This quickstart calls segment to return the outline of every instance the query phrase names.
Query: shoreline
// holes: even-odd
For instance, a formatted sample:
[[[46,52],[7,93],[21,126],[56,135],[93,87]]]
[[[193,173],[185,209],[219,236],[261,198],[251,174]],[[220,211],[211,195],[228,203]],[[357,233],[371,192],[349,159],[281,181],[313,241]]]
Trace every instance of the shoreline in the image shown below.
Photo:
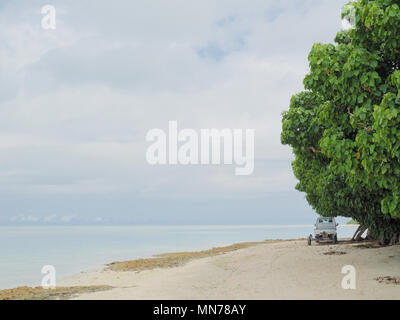
[[[193,260],[226,253],[261,244],[279,241],[295,241],[301,239],[294,239],[282,240],[279,239],[275,240],[268,240],[253,242],[243,242],[231,244],[231,245],[198,251],[193,251],[171,252],[154,254],[146,258],[139,258],[131,260],[115,261],[82,271],[79,273],[63,278],[59,283],[54,291],[51,289],[44,289],[40,286],[30,287],[32,286],[21,286],[3,289],[0,289],[0,300],[17,299],[38,300],[57,299],[61,297],[68,298],[80,292],[94,292],[103,289],[108,290],[112,287],[106,286],[87,286],[65,285],[64,284],[79,278],[85,274],[100,273],[106,271],[124,272],[128,271],[139,272],[147,270],[152,270],[158,268],[168,268],[177,267]]]
[[[95,271],[84,271],[74,276],[59,282],[56,291],[39,288],[21,287],[12,289],[0,290],[0,299],[140,299],[244,299],[400,299],[400,246],[378,247],[371,242],[354,243],[341,239],[336,246],[329,243],[307,246],[304,238],[290,240],[267,240],[259,242],[246,242],[202,251],[166,253],[151,258],[112,262]],[[344,265],[353,265],[357,271],[357,290],[344,290],[341,286],[343,275],[341,271]]]
[[[113,261],[119,261],[150,257],[154,254],[182,251],[193,251],[204,250],[214,247],[226,246],[234,243],[248,241],[258,241],[278,239],[293,239],[307,237],[313,230],[312,224],[292,225],[283,224],[275,225],[232,225],[150,226],[122,226],[86,226],[77,228],[72,226],[59,228],[47,227],[21,227],[9,229],[0,227],[3,243],[8,243],[10,253],[5,255],[5,259],[0,267],[0,290],[24,286],[40,286],[42,277],[41,270],[44,265],[52,265],[56,268],[58,281],[77,274],[84,270],[90,270],[99,268]],[[32,248],[38,252],[34,257],[20,241],[12,241],[16,235],[26,238]],[[338,231],[342,237],[351,237],[354,233],[355,227],[339,227]],[[47,241],[39,241],[45,237]],[[80,242],[84,242],[84,246],[80,246]],[[56,247],[63,247],[61,251]],[[19,272],[14,272],[17,267]]]
[[[98,226],[94,225],[78,227],[71,226],[55,227],[48,226],[44,227],[0,227],[3,244],[7,244],[7,252],[0,267],[0,290],[24,286],[40,286],[42,277],[41,270],[44,265],[53,265],[57,271],[57,281],[72,276],[84,270],[96,269],[113,261],[119,261],[150,257],[154,254],[182,251],[195,251],[208,249],[217,246],[224,246],[243,241],[261,241],[265,239],[284,239],[301,238],[310,233],[311,227],[305,227],[301,225],[247,225],[174,225],[162,226],[152,225],[144,226],[140,225],[134,226]],[[37,254],[33,255],[21,241],[12,241],[17,237],[26,239]],[[350,228],[342,228],[344,236],[348,236]],[[62,246],[62,250],[57,249]],[[84,245],[80,245],[82,241]]]

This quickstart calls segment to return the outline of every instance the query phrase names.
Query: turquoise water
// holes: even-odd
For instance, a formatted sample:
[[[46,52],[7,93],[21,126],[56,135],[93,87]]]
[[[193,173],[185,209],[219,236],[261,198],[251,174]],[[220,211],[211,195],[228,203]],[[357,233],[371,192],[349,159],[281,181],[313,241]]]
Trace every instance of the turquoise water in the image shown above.
[[[293,226],[276,225],[272,226],[74,226],[66,227],[62,226],[30,227],[0,227],[0,289],[26,285],[36,286],[41,284],[42,275],[41,270],[44,265],[53,265],[56,269],[58,279],[73,275],[87,269],[96,268],[113,261],[133,259],[141,257],[149,257],[154,254],[170,252],[207,249],[218,246],[222,246],[245,241],[262,241],[268,239],[288,239],[306,237],[314,230],[312,225],[307,226],[301,225]],[[339,237],[351,237],[356,227],[339,227],[338,232]]]

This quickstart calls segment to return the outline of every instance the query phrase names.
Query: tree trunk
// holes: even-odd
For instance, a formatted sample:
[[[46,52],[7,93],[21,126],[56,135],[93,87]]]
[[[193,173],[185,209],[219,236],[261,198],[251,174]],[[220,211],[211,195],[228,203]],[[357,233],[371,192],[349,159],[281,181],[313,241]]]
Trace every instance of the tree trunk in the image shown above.
[[[359,226],[355,232],[351,240],[351,241],[355,241],[355,239],[359,231],[361,226]]]
[[[390,246],[394,245],[399,244],[400,240],[400,234],[399,233],[395,233],[390,239],[386,238],[382,237],[384,236],[379,237],[379,244],[382,246]]]
[[[368,229],[365,227],[360,225],[354,234],[351,240],[352,241],[362,241],[363,239],[362,237],[363,233]]]
[[[389,243],[389,245],[394,245],[399,243],[399,234],[394,234]]]
[[[372,234],[369,228],[367,231],[367,236],[366,234],[365,240],[376,240],[376,239]]]

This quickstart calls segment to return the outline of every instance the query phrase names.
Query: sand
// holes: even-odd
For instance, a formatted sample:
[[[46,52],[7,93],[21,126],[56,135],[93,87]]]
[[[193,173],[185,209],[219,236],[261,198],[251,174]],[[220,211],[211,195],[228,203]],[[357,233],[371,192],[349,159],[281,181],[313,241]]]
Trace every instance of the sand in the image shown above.
[[[229,246],[213,248],[212,249],[194,252],[183,252],[167,253],[155,255],[151,258],[143,259],[138,259],[129,261],[115,262],[108,264],[106,270],[119,271],[140,271],[158,268],[173,267],[181,265],[198,258],[210,257],[237,250],[265,243],[270,243],[279,242],[279,240],[270,240],[272,241],[256,242],[246,242],[234,244]]]
[[[182,253],[157,256],[155,261],[139,260],[113,263],[98,271],[85,272],[64,281],[58,285],[87,287],[98,286],[112,286],[111,290],[79,293],[73,295],[71,299],[400,299],[400,246],[378,247],[369,242],[353,243],[344,240],[336,245],[328,244],[313,244],[310,248],[303,239],[295,241],[275,241],[256,243],[250,243],[194,253]],[[344,276],[341,272],[344,265],[353,265],[356,271],[356,289],[343,290],[341,283]]]

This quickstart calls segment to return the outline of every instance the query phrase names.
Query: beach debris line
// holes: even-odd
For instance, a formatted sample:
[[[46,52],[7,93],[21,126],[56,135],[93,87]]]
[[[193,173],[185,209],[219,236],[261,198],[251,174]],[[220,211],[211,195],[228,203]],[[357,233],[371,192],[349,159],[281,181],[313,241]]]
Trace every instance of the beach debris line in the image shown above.
[[[376,242],[369,242],[371,243],[366,243],[354,246],[357,248],[366,249],[377,249],[382,247],[383,246]]]
[[[380,283],[391,284],[400,285],[400,277],[388,276],[383,276],[373,279]]]
[[[332,251],[325,252],[322,254],[327,255],[343,255],[347,254],[347,252],[341,251],[336,251],[332,250]]]
[[[196,252],[188,252],[168,253],[156,255],[154,257],[146,259],[140,259],[118,262],[113,262],[107,265],[106,270],[117,271],[140,271],[158,268],[175,267],[183,264],[195,259],[214,256],[261,244],[281,242],[285,240],[268,240],[260,242],[247,242],[239,243],[224,247],[220,247]],[[285,241],[291,241],[290,239]]]
[[[0,290],[0,300],[49,300],[68,299],[72,297],[77,294],[88,293],[109,290],[113,288],[110,286],[102,285],[100,286],[80,286],[62,287],[58,287],[54,289],[46,289],[41,286],[39,287],[34,287],[24,286],[10,289]]]

